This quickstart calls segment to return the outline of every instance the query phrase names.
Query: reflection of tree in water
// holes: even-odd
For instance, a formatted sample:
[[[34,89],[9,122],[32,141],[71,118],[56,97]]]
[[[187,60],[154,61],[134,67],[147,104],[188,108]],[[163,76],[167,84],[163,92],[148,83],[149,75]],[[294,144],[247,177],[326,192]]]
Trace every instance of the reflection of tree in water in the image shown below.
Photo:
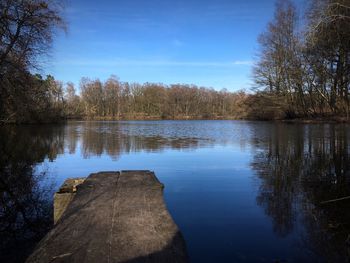
[[[256,153],[252,165],[253,169],[257,171],[258,177],[262,180],[257,199],[258,204],[264,207],[266,214],[272,218],[275,232],[282,237],[292,232],[298,217],[300,218],[305,230],[302,240],[302,246],[308,248],[318,257],[335,262],[343,261],[346,256],[346,246],[345,241],[350,233],[350,201],[343,201],[321,205],[323,201],[350,195],[350,185],[349,130],[347,125],[314,125],[306,126],[282,125],[276,124],[270,132],[257,131],[256,138],[263,138],[254,142]]]
[[[43,236],[52,225],[52,200],[54,189],[53,181],[51,185],[44,171],[40,173],[35,170],[37,165],[47,159],[52,161],[56,159],[58,154],[63,154],[66,149],[72,155],[80,146],[82,154],[86,157],[93,155],[99,156],[104,153],[116,159],[123,153],[141,151],[157,151],[167,148],[183,149],[200,147],[198,139],[184,138],[166,138],[159,136],[144,137],[135,135],[131,136],[120,131],[120,124],[96,123],[78,123],[64,126],[0,126],[0,262],[22,262],[33,247]]]
[[[122,125],[115,123],[110,124],[103,122],[88,122],[88,123],[74,125],[74,124],[67,126],[67,145],[72,146],[69,150],[74,152],[77,145],[76,141],[79,136],[81,136],[81,151],[84,157],[87,158],[91,156],[100,156],[106,154],[117,160],[122,153],[139,152],[137,151],[156,152],[166,149],[195,149],[199,147],[204,143],[208,144],[210,142],[206,140],[200,140],[196,138],[182,138],[166,137],[159,135],[143,136],[141,135],[129,134],[123,129]]]
[[[42,128],[26,126],[19,127],[12,126],[0,127],[0,236],[0,262],[21,262],[30,251],[32,247],[46,232],[51,225],[52,219],[52,205],[51,200],[52,190],[51,185],[42,183],[45,178],[45,173],[37,174],[35,171],[35,165],[41,162],[46,158],[55,159],[58,153],[63,152],[63,130],[58,127],[49,128],[45,126]]]

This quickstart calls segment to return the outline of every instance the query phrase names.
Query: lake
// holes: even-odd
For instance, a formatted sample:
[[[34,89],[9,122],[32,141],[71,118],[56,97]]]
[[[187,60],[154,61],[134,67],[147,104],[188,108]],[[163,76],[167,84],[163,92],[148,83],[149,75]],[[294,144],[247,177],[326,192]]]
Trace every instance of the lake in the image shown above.
[[[346,124],[291,124],[275,122],[221,121],[121,121],[117,122],[69,122],[63,125],[0,126],[0,262],[21,262],[37,241],[48,231],[52,223],[52,196],[65,179],[71,177],[83,177],[98,171],[141,169],[153,170],[165,187],[164,198],[170,212],[185,238],[191,262],[346,262],[350,255],[350,199],[322,204],[324,201],[350,196],[350,126]]]

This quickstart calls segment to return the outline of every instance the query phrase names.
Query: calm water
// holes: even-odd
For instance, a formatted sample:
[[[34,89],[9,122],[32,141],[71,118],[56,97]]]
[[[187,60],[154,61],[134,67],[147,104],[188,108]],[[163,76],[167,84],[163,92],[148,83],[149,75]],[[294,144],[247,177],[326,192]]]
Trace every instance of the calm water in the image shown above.
[[[258,122],[224,121],[132,121],[127,122],[72,122],[62,126],[18,126],[0,127],[0,261],[22,261],[24,256],[49,228],[52,222],[52,194],[66,178],[86,176],[93,172],[111,170],[134,169],[147,169],[155,171],[157,176],[165,185],[165,200],[169,210],[185,238],[191,262],[344,262],[348,261],[349,245],[346,241],[350,232],[350,200],[321,205],[322,201],[350,195],[350,125],[319,124],[305,125]],[[22,256],[17,250],[24,251]]]

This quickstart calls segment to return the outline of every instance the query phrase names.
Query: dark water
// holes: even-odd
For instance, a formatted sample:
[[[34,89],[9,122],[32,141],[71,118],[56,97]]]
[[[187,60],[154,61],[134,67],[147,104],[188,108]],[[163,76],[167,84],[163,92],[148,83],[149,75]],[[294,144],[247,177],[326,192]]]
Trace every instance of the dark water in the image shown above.
[[[152,169],[165,185],[165,199],[170,212],[184,235],[192,262],[347,262],[349,258],[349,245],[346,241],[350,232],[350,199],[327,204],[319,204],[323,201],[350,195],[350,126],[343,124],[320,124],[304,125],[258,122],[224,121],[151,121],[147,122],[73,122],[63,126],[0,126],[0,262],[21,262],[35,243],[47,232],[52,223],[52,194],[66,178],[84,176],[97,171],[132,169]]]

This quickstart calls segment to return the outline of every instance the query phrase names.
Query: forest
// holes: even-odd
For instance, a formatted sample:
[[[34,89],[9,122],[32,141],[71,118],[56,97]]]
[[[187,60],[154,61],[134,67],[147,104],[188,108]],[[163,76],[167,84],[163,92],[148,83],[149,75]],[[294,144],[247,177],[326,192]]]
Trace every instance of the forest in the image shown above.
[[[104,81],[97,79],[82,78],[78,88],[72,82],[64,83],[49,75],[45,77],[35,73],[41,66],[40,59],[48,54],[57,31],[66,30],[67,25],[64,19],[64,8],[59,1],[38,0],[28,1],[0,0],[0,123],[27,123],[54,122],[67,119],[226,119],[258,119],[265,120],[307,118],[333,118],[349,120],[350,108],[349,96],[350,82],[350,0],[307,0],[308,6],[303,13],[298,13],[296,6],[292,1],[277,0],[274,16],[264,32],[259,36],[259,52],[256,56],[252,72],[253,88],[248,91],[215,90],[211,88],[185,84],[139,83],[122,82],[115,75]]]

